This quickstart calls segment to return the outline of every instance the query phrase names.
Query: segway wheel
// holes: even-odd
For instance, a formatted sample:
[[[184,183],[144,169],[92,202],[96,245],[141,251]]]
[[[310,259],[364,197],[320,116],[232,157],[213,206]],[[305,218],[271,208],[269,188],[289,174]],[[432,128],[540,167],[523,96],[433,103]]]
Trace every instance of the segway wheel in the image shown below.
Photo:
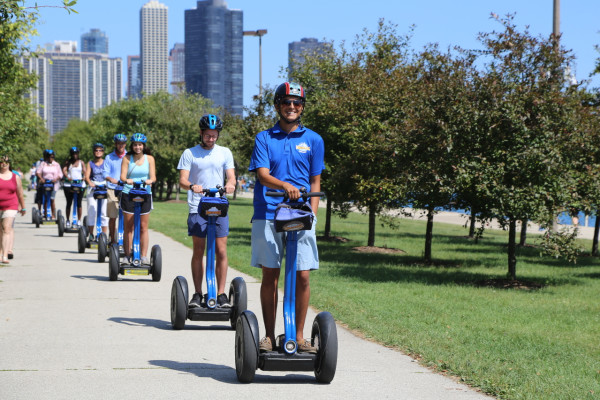
[[[98,238],[98,262],[101,263],[105,262],[108,250],[108,240],[106,234],[103,232],[101,232]]]
[[[245,281],[240,277],[235,277],[230,284],[229,297],[232,306],[232,310],[230,316],[230,322],[232,329],[236,329],[237,320],[240,314],[247,309],[247,293]]]
[[[109,281],[116,281],[118,277],[120,264],[119,259],[119,255],[118,248],[115,244],[109,248]]]
[[[87,223],[87,215],[83,217],[82,227],[83,226],[87,228],[88,224]]]
[[[159,245],[154,245],[151,250],[151,266],[152,280],[158,283],[161,279],[162,271],[162,254],[161,249]]]
[[[37,218],[36,216],[37,208],[33,207],[31,213],[31,218],[32,224],[36,224]]]
[[[84,230],[80,229],[78,232],[78,252],[80,253],[84,253],[86,248],[87,240]]]
[[[39,227],[41,223],[41,214],[40,212],[36,207],[35,212],[35,220],[34,222],[36,226],[36,228],[40,228]]]
[[[59,210],[57,218],[58,230],[58,235],[59,237],[63,237],[64,236],[65,226],[65,220],[64,216],[61,215],[60,210]]]
[[[236,321],[235,356],[236,373],[238,380],[242,383],[251,383],[254,378],[258,364],[259,345],[258,344],[259,337],[258,322],[255,315],[250,311],[246,310],[240,315]]]
[[[333,380],[336,371],[338,350],[337,331],[334,318],[329,312],[321,312],[316,317],[312,326],[311,338],[312,342],[317,348],[317,358],[315,362],[315,367],[314,372],[316,379],[319,383],[329,383]]]
[[[173,280],[171,295],[171,321],[173,329],[180,330],[184,328],[187,317],[188,291],[187,281],[184,277],[178,276]]]

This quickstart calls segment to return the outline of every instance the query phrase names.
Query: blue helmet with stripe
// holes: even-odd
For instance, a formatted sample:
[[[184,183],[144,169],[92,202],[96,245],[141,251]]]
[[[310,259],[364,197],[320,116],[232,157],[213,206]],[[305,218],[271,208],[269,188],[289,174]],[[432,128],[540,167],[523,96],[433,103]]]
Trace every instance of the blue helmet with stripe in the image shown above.
[[[199,126],[201,130],[205,130],[209,129],[216,130],[220,132],[223,128],[223,124],[219,117],[213,114],[207,114],[203,116],[202,116],[199,122]]]
[[[135,142],[142,143],[146,143],[147,141],[147,140],[146,136],[142,133],[134,133],[131,138],[131,142],[133,143]]]

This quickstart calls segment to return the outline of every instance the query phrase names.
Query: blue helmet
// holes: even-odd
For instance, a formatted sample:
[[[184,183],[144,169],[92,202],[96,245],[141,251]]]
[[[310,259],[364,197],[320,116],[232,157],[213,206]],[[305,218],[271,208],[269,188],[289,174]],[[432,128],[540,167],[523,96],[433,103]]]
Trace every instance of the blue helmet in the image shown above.
[[[205,130],[209,129],[216,130],[220,132],[223,128],[223,124],[219,117],[213,114],[207,114],[203,116],[202,116],[199,122],[199,126],[201,130]]]
[[[134,143],[132,142],[146,143],[147,141],[147,140],[146,136],[142,133],[134,133],[131,138],[131,142]]]
[[[100,148],[104,149],[105,148],[103,144],[98,142],[97,142],[93,144],[92,149],[95,150],[96,148]]]
[[[115,134],[113,138],[114,142],[127,142],[127,136],[121,133],[117,133],[119,134]]]
[[[70,151],[70,155],[73,156],[75,154],[80,152],[78,147],[74,146],[72,147],[71,147],[69,151]]]
[[[43,153],[43,157],[46,158],[51,155],[54,155],[54,151],[51,149],[45,149]]]

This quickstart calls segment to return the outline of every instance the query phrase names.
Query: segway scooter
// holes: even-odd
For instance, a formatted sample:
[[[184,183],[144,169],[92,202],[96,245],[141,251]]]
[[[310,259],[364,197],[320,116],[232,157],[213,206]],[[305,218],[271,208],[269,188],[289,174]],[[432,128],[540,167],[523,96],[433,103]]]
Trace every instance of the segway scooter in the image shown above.
[[[93,238],[89,238],[89,232],[87,228],[87,218],[84,218],[85,224],[79,231],[78,240],[78,253],[84,253],[86,248],[94,249],[98,249],[98,262],[104,262],[108,254],[109,249],[108,246],[108,239],[106,233],[102,232],[102,204],[107,195],[106,185],[96,185],[93,189],[93,197],[97,203],[96,218],[96,232]]]
[[[206,279],[207,293],[201,301],[200,307],[189,307],[189,293],[186,279],[182,276],[177,276],[173,282],[171,294],[171,320],[173,329],[180,330],[185,326],[186,319],[194,321],[230,321],[231,328],[235,329],[236,321],[241,312],[245,311],[247,307],[247,296],[246,285],[242,277],[235,277],[230,284],[229,297],[232,307],[217,307],[217,287],[215,269],[215,257],[216,223],[218,217],[227,215],[229,204],[226,197],[222,197],[226,190],[220,187],[212,189],[203,189],[205,196],[201,198],[198,210],[199,214],[208,220],[206,244]],[[215,197],[216,193],[220,193],[221,197]]]
[[[273,351],[260,353],[259,348],[259,327],[255,314],[248,310],[241,313],[236,324],[235,355],[236,374],[239,381],[245,383],[252,382],[257,368],[267,371],[314,371],[316,379],[319,383],[330,383],[335,374],[337,363],[337,331],[334,319],[329,312],[322,312],[317,315],[313,323],[311,333],[311,344],[317,348],[317,354],[297,353],[295,303],[297,247],[297,236],[299,230],[310,230],[314,216],[306,202],[309,197],[324,196],[321,192],[307,192],[303,189],[302,197],[297,201],[289,201],[282,192],[266,192],[267,196],[284,197],[284,202],[279,205],[275,220],[276,232],[287,232],[286,239],[285,279],[283,309],[285,333],[278,336]]]
[[[83,186],[82,180],[73,180],[71,184],[71,190],[73,194],[73,200],[72,207],[73,205],[72,216],[72,224],[68,227],[66,226],[65,217],[63,216],[61,211],[58,212],[57,217],[58,233],[59,237],[63,237],[65,232],[70,233],[78,233],[81,227],[79,224],[77,209],[81,201],[80,197],[82,192]]]
[[[144,182],[134,182],[133,187],[128,194],[121,194],[129,196],[131,201],[135,203],[134,210],[134,227],[132,249],[132,258],[131,262],[121,262],[118,243],[109,247],[109,279],[113,281],[117,280],[119,274],[124,275],[148,275],[152,274],[152,280],[156,282],[160,281],[162,272],[162,255],[160,245],[155,245],[151,247],[150,265],[146,265],[141,263],[140,248],[141,210],[143,202],[150,201],[151,195],[147,193]]]
[[[52,219],[51,200],[51,195],[54,188],[54,183],[47,178],[43,184],[42,191],[42,198],[43,214],[38,211],[36,214],[36,219],[35,223],[37,229],[41,225],[57,224],[57,219]],[[57,212],[57,216],[61,216],[62,213],[59,209]]]

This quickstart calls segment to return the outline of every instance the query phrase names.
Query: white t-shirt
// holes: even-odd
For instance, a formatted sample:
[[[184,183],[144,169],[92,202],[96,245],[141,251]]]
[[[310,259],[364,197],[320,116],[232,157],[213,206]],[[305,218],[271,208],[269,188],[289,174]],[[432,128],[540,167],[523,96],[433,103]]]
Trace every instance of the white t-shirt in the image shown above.
[[[181,156],[177,169],[190,171],[189,178],[190,183],[197,185],[201,185],[204,189],[216,188],[217,185],[224,186],[226,176],[225,171],[234,168],[234,162],[232,154],[228,148],[216,145],[212,149],[207,150],[198,145],[194,147],[186,149]],[[202,195],[188,190],[188,204],[190,213],[197,213],[198,204]]]

